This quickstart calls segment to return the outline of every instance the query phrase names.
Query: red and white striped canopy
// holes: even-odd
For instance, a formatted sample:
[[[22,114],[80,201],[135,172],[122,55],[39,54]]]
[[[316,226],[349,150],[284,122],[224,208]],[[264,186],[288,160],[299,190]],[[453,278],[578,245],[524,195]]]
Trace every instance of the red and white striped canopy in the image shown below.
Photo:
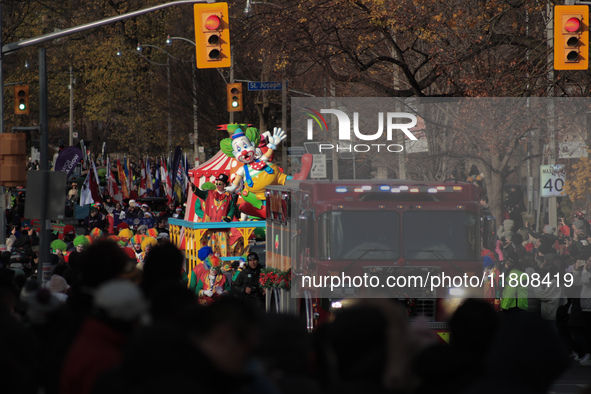
[[[231,183],[235,177],[234,173],[238,167],[238,162],[233,158],[228,158],[221,150],[210,159],[195,169],[189,171],[189,175],[193,178],[196,185],[201,186],[208,181],[213,182],[218,175],[222,174],[227,174],[230,178]]]

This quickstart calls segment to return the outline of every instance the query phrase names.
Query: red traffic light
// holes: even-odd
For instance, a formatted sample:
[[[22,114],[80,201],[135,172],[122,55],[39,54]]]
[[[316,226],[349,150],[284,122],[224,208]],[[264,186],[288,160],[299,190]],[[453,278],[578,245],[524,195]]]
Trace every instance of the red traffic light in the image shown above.
[[[575,17],[570,17],[566,22],[564,26],[564,29],[569,32],[576,32],[580,29],[581,23],[579,19]]]
[[[220,18],[216,15],[211,15],[207,17],[205,21],[204,26],[207,30],[217,30],[220,26],[221,22]]]

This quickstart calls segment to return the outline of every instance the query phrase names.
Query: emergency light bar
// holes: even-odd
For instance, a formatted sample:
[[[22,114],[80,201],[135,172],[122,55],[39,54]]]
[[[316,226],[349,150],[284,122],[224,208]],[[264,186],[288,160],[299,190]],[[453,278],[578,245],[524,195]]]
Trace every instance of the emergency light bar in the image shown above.
[[[375,186],[363,185],[365,186],[357,187],[337,186],[334,190],[338,193],[344,193],[353,192],[357,193],[370,192],[387,192],[398,193],[407,191],[411,193],[431,193],[431,194],[444,192],[445,193],[461,192],[464,188],[461,186],[435,186],[437,187],[429,186],[416,186],[410,187],[406,185],[396,186],[391,186],[385,185]]]

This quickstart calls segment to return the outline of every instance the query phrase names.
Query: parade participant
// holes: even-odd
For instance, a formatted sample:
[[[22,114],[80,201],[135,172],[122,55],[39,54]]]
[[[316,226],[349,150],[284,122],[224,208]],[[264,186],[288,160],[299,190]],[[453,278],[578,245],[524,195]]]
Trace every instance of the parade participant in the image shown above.
[[[488,254],[482,258],[483,264],[483,275],[485,279],[483,286],[483,295],[484,299],[492,305],[497,312],[500,308],[500,294],[502,289],[499,288],[499,276],[500,272],[496,266],[495,261]]]
[[[179,219],[183,218],[182,207],[178,206],[180,207],[176,207],[175,212],[172,216],[173,218],[177,218]]]
[[[122,228],[119,232],[118,236],[120,241],[124,241],[126,245],[129,241],[134,235],[133,231],[126,227],[127,228]]]
[[[202,190],[192,183],[191,184],[192,190],[200,199],[204,201],[204,213],[203,222],[230,222],[236,213],[236,208],[231,194],[225,190],[228,184],[229,177],[225,174],[221,174],[215,179],[216,190]],[[204,235],[205,239],[208,239],[207,244],[213,248],[215,252],[224,257],[229,255],[229,243],[230,231],[227,229],[209,230]]]
[[[86,232],[86,234],[90,234],[93,228],[103,228],[103,218],[99,211],[99,209],[95,206],[90,206],[90,214],[86,217],[84,221],[84,225]]]
[[[261,271],[261,267],[259,263],[259,258],[257,252],[250,252],[247,258],[248,264],[240,273],[234,282],[232,288],[232,292],[237,296],[255,304],[256,306],[261,307],[264,305],[264,291],[260,286],[259,280]]]
[[[141,244],[144,238],[141,234],[136,234],[130,238],[130,242],[132,247],[133,248],[136,255],[136,259],[141,262],[141,256],[142,252],[141,248]]]
[[[146,238],[142,240],[141,245],[141,250],[142,252],[138,261],[137,267],[141,269],[143,269],[145,260],[146,257],[152,248],[158,244],[158,242],[155,238],[148,236]]]
[[[68,193],[68,199],[73,202],[78,202],[79,198],[79,191],[77,188],[77,184],[78,183],[74,182],[72,183],[72,187]]]
[[[80,253],[89,246],[90,246],[90,243],[86,236],[83,235],[79,235],[74,239],[73,243],[76,249],[76,251]]]
[[[97,240],[103,237],[103,231],[99,228],[96,227],[91,230],[90,235],[94,240]]]
[[[269,149],[262,155],[258,156],[256,148],[260,140],[260,132],[255,128],[250,127],[244,130],[235,125],[229,125],[227,130],[232,133],[231,138],[227,138],[221,141],[220,146],[223,153],[244,165],[236,171],[236,177],[232,185],[225,189],[230,192],[234,192],[244,178],[245,182],[243,196],[246,201],[252,193],[256,197],[255,206],[250,201],[240,205],[240,210],[248,215],[265,218],[266,212],[261,205],[265,199],[265,188],[269,185],[283,185],[287,177],[280,170],[278,166],[270,162],[269,158],[277,147],[286,137],[285,131],[280,128],[274,128],[273,134],[269,136],[267,145]]]
[[[62,264],[65,263],[64,255],[67,249],[67,246],[65,242],[61,240],[57,239],[50,244],[50,247],[53,254],[57,256],[59,260],[58,264]]]
[[[210,247],[205,247],[200,249],[199,253],[200,257],[205,257],[202,260],[202,270],[203,274],[199,277],[196,275],[191,275],[189,285],[189,289],[195,292],[198,297],[200,305],[208,305],[223,295],[227,295],[230,288],[230,284],[222,273],[222,262],[220,258],[213,253]],[[203,256],[208,253],[206,257]]]
[[[521,279],[522,275],[527,275],[523,272],[518,253],[510,253],[504,260],[506,269],[505,272],[505,281],[500,306],[503,311],[510,312],[522,312],[528,310],[528,288],[523,286]]]

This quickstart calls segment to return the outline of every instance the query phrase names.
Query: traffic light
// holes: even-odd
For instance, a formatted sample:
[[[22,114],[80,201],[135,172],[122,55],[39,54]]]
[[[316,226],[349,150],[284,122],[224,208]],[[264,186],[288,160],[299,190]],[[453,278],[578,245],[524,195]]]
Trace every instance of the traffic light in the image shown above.
[[[587,70],[589,66],[589,10],[587,5],[557,5],[554,9],[554,69],[559,70]]]
[[[230,112],[236,112],[243,111],[242,87],[242,83],[231,83],[227,85],[227,110]]]
[[[2,133],[0,136],[0,185],[9,187],[26,186],[26,168],[27,164],[26,135],[23,133]]]
[[[14,87],[14,99],[15,97],[14,110],[16,115],[22,115],[30,113],[29,102],[29,86],[25,85],[18,85]]]
[[[197,68],[222,68],[231,66],[230,41],[228,7],[227,3],[213,3],[209,4],[194,4],[195,33],[196,39],[196,56]]]

